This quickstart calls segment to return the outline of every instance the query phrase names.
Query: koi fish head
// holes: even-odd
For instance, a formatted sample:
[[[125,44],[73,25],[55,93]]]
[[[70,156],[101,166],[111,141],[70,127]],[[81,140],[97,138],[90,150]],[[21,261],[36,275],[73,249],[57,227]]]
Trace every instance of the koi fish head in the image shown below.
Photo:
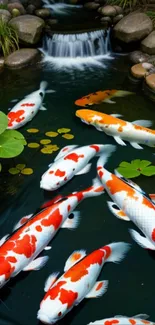
[[[98,120],[98,121],[102,120],[102,118],[99,114],[101,113],[97,112],[87,109],[80,109],[82,110],[77,110],[75,114],[76,114],[76,116],[80,118],[82,121],[83,122],[87,124],[91,124],[93,122]]]
[[[41,188],[48,191],[52,191],[56,190],[64,184],[65,184],[66,180],[65,175],[66,173],[67,172],[58,170],[59,174],[58,177],[52,174],[55,172],[49,170],[43,174],[40,183],[40,188]]]

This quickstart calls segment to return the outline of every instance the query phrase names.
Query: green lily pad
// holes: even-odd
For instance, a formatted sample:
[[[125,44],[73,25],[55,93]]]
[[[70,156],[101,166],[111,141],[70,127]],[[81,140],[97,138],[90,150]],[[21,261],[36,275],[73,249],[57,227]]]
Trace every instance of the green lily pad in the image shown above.
[[[7,138],[9,138],[17,140],[17,142],[23,145],[26,145],[27,143],[24,137],[19,131],[15,130],[5,130],[7,131],[3,132],[3,136]]]
[[[20,173],[20,170],[16,168],[10,168],[9,171],[10,174],[15,175]]]
[[[138,176],[141,174],[146,176],[150,176],[155,175],[155,166],[150,166],[151,164],[151,162],[147,160],[134,159],[136,160],[132,160],[131,163],[125,162],[126,161],[121,162],[117,170],[121,175],[127,178],[133,178]]]
[[[2,112],[0,112],[0,134],[4,132],[8,125],[8,119],[6,115]]]
[[[5,136],[2,135],[4,134],[1,134],[0,139],[0,158],[12,158],[19,155],[23,150],[24,148],[23,144],[22,144],[17,140],[13,138],[9,138]]]

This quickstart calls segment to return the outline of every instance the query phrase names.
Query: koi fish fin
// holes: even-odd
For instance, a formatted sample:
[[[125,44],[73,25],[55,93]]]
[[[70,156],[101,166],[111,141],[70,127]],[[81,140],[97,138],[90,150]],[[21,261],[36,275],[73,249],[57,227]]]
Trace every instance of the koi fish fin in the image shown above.
[[[54,160],[55,161],[56,161],[61,158],[65,156],[67,154],[72,150],[78,146],[79,145],[68,145],[70,146],[66,146],[60,150],[58,154]]]
[[[133,92],[121,90],[117,90],[112,97],[123,97],[129,95],[133,95],[136,93]]]
[[[111,104],[115,104],[117,102],[111,101],[113,100],[106,98],[108,99],[104,99],[103,102]]]
[[[123,210],[119,209],[119,208],[114,202],[108,201],[107,203],[110,211],[118,218],[125,221],[130,221],[130,220],[126,214],[125,214]]]
[[[97,166],[98,168],[105,165],[112,154],[114,152],[115,152],[117,147],[114,145],[106,145],[105,144],[104,149],[102,153],[100,153],[100,156],[97,162]]]
[[[155,194],[149,194],[149,196],[151,199],[154,204],[155,202]]]
[[[33,270],[36,271],[41,269],[47,262],[49,258],[49,256],[42,256],[44,257],[40,257],[35,259],[26,266],[23,270],[24,271],[29,271]]]
[[[46,90],[46,93],[55,93],[56,91],[57,90],[48,89],[50,90]]]
[[[48,85],[47,81],[42,81],[40,84],[40,90],[45,91]]]
[[[43,106],[41,106],[40,109],[42,111],[46,111],[47,109]]]
[[[20,221],[16,224],[15,225],[13,228],[13,231],[17,230],[19,228],[27,222],[33,215],[34,214],[29,214],[29,215],[22,217]]]
[[[139,314],[137,315],[131,316],[137,319],[144,319],[145,320],[149,318],[150,316],[146,314]]]
[[[109,114],[113,117],[117,117],[116,118],[122,117],[122,114]]]
[[[126,146],[126,143],[118,136],[113,136],[113,137],[118,144],[124,146]]]
[[[153,123],[152,122],[151,120],[136,120],[130,123],[134,124],[145,127],[148,128],[146,127],[151,127]]]
[[[4,236],[3,236],[0,241],[0,245],[1,247],[10,235],[8,234]]]
[[[86,256],[86,251],[84,250],[78,250],[80,251],[75,251],[70,255],[65,264],[64,271],[64,272],[68,271],[71,267],[81,260]]]
[[[97,281],[94,286],[90,291],[85,297],[86,298],[98,298],[102,296],[104,294],[105,294],[108,288],[109,281],[107,280],[103,280],[105,281]]]
[[[109,247],[110,249],[110,255],[107,257],[106,262],[111,262],[118,263],[123,260],[126,254],[129,250],[131,246],[132,245],[124,242],[116,242],[118,243],[113,243],[106,246],[105,247],[105,251],[107,251],[107,246],[108,248],[108,253],[109,251]],[[100,248],[103,250],[104,250],[104,247]]]
[[[142,149],[144,148],[137,143],[135,142],[130,142],[130,145],[136,149]]]
[[[45,250],[49,250],[53,247],[51,246],[47,246],[43,249]]]
[[[18,99],[12,99],[11,102],[13,103],[18,101]]]
[[[56,281],[60,272],[57,272],[50,274],[48,278],[47,278],[45,282],[44,290],[46,293],[49,289]]]
[[[91,167],[92,164],[90,163],[88,163],[84,168],[75,174],[75,175],[79,175],[87,173],[90,171]]]
[[[146,237],[142,236],[136,231],[132,229],[129,229],[129,232],[133,240],[136,241],[137,244],[141,246],[141,247],[146,249],[155,250],[155,245],[152,244]]]
[[[61,227],[62,228],[67,228],[73,230],[71,229],[76,229],[78,227],[80,220],[80,212],[78,211],[74,211],[74,212],[69,215],[69,216],[64,222]]]

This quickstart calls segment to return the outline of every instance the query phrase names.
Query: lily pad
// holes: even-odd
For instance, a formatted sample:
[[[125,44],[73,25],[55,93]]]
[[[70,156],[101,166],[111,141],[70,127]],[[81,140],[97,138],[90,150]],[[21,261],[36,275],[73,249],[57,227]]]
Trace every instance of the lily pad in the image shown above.
[[[2,112],[0,112],[0,134],[4,132],[8,125],[8,119],[6,115]]]
[[[42,148],[41,151],[43,154],[52,154],[53,153],[53,149],[46,147],[48,148],[44,147],[46,148]]]
[[[16,130],[5,130],[5,132],[3,132],[3,136],[7,138],[9,138],[17,140],[17,142],[23,145],[26,145],[27,143],[24,137],[21,133]]]
[[[16,168],[21,171],[22,170],[27,166],[24,164],[18,164],[17,163]]]
[[[49,131],[50,132],[46,132],[45,135],[49,137],[54,137],[58,136],[58,133],[57,132]]]
[[[28,175],[34,174],[33,173],[33,169],[31,168],[25,168],[21,171],[21,174]]]
[[[30,148],[34,148],[34,149],[39,147],[41,145],[38,143],[29,143],[28,146]]]
[[[20,173],[20,170],[17,168],[10,168],[9,171],[10,174],[15,175]]]
[[[0,141],[0,157],[3,158],[12,158],[19,155],[23,150],[24,148],[23,144],[22,144],[15,139],[13,138],[9,138],[1,134]]]
[[[39,131],[39,129],[33,128],[29,129],[27,129],[27,132],[30,133],[38,133]]]
[[[70,134],[63,134],[62,137],[69,140],[74,138],[74,135]]]
[[[146,176],[150,176],[155,175],[155,166],[150,166],[151,164],[151,162],[147,160],[143,160],[137,159],[136,160],[132,160],[131,163],[125,162],[126,161],[121,162],[117,170],[121,175],[127,178],[133,178],[138,176],[141,174]]]
[[[61,128],[56,131],[60,134],[63,133],[67,133],[71,131],[71,129],[65,128]]]
[[[51,143],[51,140],[49,139],[43,139],[39,141],[41,142],[40,143],[44,145]]]

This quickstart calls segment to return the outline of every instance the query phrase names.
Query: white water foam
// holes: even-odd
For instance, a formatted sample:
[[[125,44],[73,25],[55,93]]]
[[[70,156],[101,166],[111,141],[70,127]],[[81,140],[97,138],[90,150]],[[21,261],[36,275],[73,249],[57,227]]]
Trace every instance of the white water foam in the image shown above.
[[[64,2],[63,1],[63,0],[61,2],[57,2],[48,0],[44,0],[44,5],[43,7],[51,9],[54,13],[62,15],[68,15],[70,14],[72,9],[77,8],[82,8],[82,6],[80,5],[74,5],[68,4]]]

